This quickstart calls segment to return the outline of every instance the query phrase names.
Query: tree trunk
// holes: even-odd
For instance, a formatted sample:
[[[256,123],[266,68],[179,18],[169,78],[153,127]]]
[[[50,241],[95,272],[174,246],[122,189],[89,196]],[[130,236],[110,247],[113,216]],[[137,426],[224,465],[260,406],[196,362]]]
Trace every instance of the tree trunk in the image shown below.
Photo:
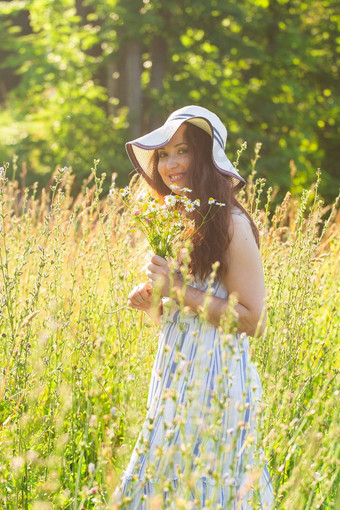
[[[167,43],[161,35],[156,35],[152,41],[151,54],[152,66],[150,80],[150,87],[152,92],[157,92],[153,95],[153,99],[151,99],[149,129],[155,129],[162,123],[164,116],[160,110],[159,105],[159,101],[163,87],[163,83],[165,76],[167,67],[168,49]]]
[[[16,38],[23,35],[27,35],[32,33],[29,16],[29,10],[23,8],[16,13],[7,16],[7,20],[1,20],[0,28],[3,33],[6,44],[6,49],[0,47],[0,62],[4,62],[9,57],[16,54],[16,50],[12,51],[10,42]],[[17,87],[21,81],[21,75],[17,74],[17,66],[3,67],[2,72],[0,72],[0,104],[6,101],[8,93],[9,92]],[[5,21],[12,26],[16,26],[20,27],[20,36],[17,34],[13,35],[8,33],[5,29]],[[5,40],[8,36],[8,41]]]
[[[135,40],[130,40],[126,46],[125,62],[126,78],[125,88],[126,94],[126,104],[129,110],[129,114],[130,136],[133,138],[137,137],[141,135],[141,123],[142,101],[141,74],[142,65],[141,64],[142,56],[141,45],[139,41]]]

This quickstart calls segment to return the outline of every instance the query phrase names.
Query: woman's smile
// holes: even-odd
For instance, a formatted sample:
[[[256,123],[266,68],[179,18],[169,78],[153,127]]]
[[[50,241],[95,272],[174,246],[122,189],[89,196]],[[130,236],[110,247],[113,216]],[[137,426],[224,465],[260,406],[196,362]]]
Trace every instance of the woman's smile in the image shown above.
[[[175,173],[173,174],[169,174],[168,176],[170,180],[174,183],[179,183],[184,177],[185,179],[186,173]]]

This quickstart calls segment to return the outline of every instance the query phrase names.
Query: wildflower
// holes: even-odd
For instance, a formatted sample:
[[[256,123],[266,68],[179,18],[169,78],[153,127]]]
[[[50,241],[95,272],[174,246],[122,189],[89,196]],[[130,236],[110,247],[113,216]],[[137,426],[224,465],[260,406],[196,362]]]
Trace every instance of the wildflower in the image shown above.
[[[138,216],[142,213],[139,212],[141,211],[137,209],[134,211],[134,215],[137,216]]]
[[[109,194],[110,198],[113,198],[115,194],[115,191],[113,187],[111,187],[109,191]]]
[[[186,187],[184,187],[183,189],[182,187],[182,192],[187,193],[191,193],[192,191],[192,190]]]
[[[176,184],[172,184],[171,186],[170,184],[170,188],[174,190],[180,189],[180,187]]]
[[[195,220],[190,220],[189,222],[189,226],[193,228],[195,227]]]
[[[88,470],[90,474],[94,473],[95,469],[95,464],[93,463],[89,463],[88,466]]]
[[[168,207],[164,205],[163,207],[164,207],[160,212],[160,218],[162,218],[164,220],[168,220],[169,218],[169,210],[165,207]]]
[[[208,201],[209,206],[210,205],[215,203],[215,199],[211,197],[210,197]]]
[[[119,194],[123,197],[127,196],[130,192],[130,190],[128,186],[124,187],[126,188],[122,188],[119,190]]]
[[[181,201],[183,202],[181,203],[186,203],[190,202],[190,199],[188,197],[184,196]]]
[[[0,168],[0,180],[4,180],[5,176],[5,169],[2,165]]]
[[[156,203],[155,202],[151,202],[149,205],[149,211],[157,211],[158,208]]]
[[[165,205],[169,206],[173,206],[175,205],[177,200],[176,201],[176,196],[170,195],[168,195],[164,197],[164,199]]]
[[[200,207],[200,199],[197,199],[193,202],[195,206]]]
[[[216,205],[220,207],[226,206],[226,204],[224,203],[215,202]]]
[[[146,197],[145,193],[139,193],[136,198],[136,200],[142,202],[140,201],[144,201]]]
[[[190,202],[185,205],[185,209],[187,212],[191,212],[194,211],[195,208],[193,203]]]

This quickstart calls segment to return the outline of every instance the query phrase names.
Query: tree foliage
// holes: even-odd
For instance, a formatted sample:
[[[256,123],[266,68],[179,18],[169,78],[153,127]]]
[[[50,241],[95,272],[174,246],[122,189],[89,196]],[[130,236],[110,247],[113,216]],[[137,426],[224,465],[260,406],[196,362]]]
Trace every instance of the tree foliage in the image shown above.
[[[316,169],[320,166],[323,173],[323,194],[328,200],[336,193],[339,183],[337,164],[339,157],[336,124],[339,108],[337,88],[339,41],[338,33],[339,23],[335,2],[327,0],[228,0],[194,0],[189,3],[172,0],[40,0],[0,2],[1,21],[2,75],[0,79],[0,134],[1,138],[0,157],[5,160],[15,153],[27,164],[33,179],[49,172],[57,165],[72,165],[81,177],[87,172],[94,157],[99,157],[106,172],[117,172],[123,182],[130,168],[123,146],[126,140],[159,125],[174,108],[193,103],[205,106],[219,114],[229,131],[228,154],[232,160],[240,143],[246,140],[250,148],[259,140],[263,145],[259,172],[284,190],[291,186],[293,191],[314,180]]]

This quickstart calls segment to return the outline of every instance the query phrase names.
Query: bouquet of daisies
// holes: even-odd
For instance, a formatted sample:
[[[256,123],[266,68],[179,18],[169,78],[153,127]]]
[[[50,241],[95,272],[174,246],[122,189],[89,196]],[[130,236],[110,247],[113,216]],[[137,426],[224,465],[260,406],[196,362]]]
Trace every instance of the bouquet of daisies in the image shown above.
[[[151,249],[156,254],[164,258],[174,257],[174,248],[180,237],[181,232],[188,226],[195,229],[195,225],[194,220],[190,219],[190,214],[195,210],[199,212],[200,203],[200,199],[192,200],[186,195],[192,191],[188,188],[180,189],[178,185],[173,185],[171,194],[165,196],[163,203],[149,194],[140,194],[135,201],[131,197],[131,189],[127,186],[117,191],[126,207],[131,212],[133,226],[139,228],[143,233],[147,239]],[[205,214],[201,214],[202,220],[198,226],[196,226],[196,232],[208,219],[212,206],[223,207],[225,204],[217,202],[211,197],[208,202],[209,208]],[[109,194],[112,196],[117,193],[112,187]],[[176,194],[177,189],[181,194]]]

